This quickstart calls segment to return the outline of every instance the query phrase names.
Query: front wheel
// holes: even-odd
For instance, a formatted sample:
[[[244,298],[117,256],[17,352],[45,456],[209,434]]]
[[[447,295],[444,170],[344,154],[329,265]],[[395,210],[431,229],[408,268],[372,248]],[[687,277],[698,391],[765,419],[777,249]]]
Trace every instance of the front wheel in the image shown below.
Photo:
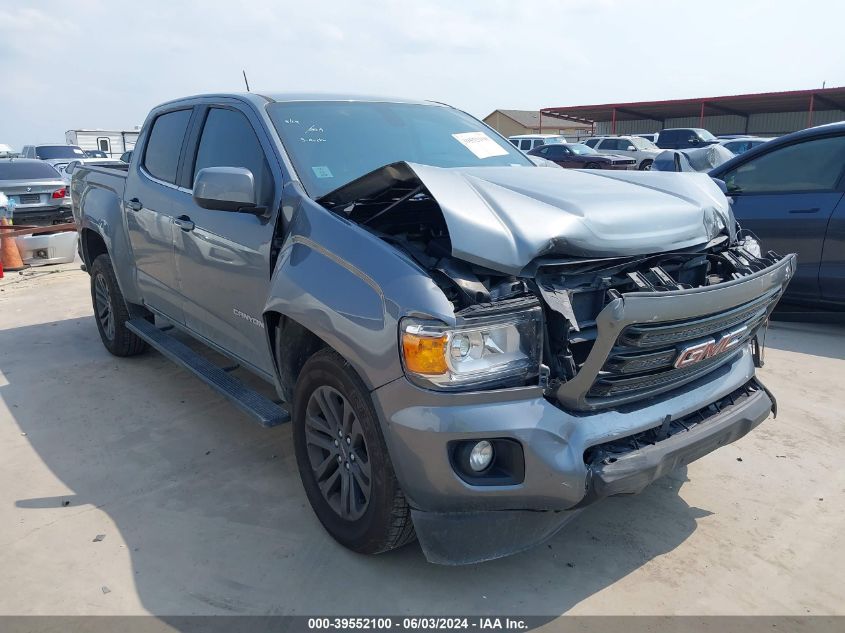
[[[588,169],[601,169],[601,165],[599,163],[591,162],[586,164],[585,168]]]
[[[653,162],[652,160],[643,160],[640,164],[638,168],[639,170],[643,171],[647,171],[651,170]]]
[[[127,307],[118,284],[109,255],[103,253],[95,259],[91,266],[90,275],[91,293],[95,319],[102,342],[109,352],[116,356],[123,357],[137,355],[147,350],[147,344],[127,328],[125,324],[130,318]]]
[[[332,350],[325,349],[316,353],[304,365],[296,385],[294,399],[293,438],[298,467],[306,494],[317,517],[334,539],[355,552],[374,554],[394,549],[411,541],[415,537],[408,504],[399,486],[369,393],[359,377],[345,360]]]

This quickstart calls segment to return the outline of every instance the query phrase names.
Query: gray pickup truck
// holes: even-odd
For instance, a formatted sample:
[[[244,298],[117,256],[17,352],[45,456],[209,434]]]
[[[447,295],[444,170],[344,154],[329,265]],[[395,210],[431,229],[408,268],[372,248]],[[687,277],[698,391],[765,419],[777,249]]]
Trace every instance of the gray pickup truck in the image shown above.
[[[418,538],[429,561],[454,564],[485,560],[516,552],[546,539],[587,505],[606,496],[636,493],[662,475],[742,436],[770,415],[775,400],[757,378],[767,320],[797,266],[794,255],[767,253],[737,226],[722,190],[705,174],[579,171],[537,167],[505,139],[464,112],[436,103],[349,96],[226,94],[191,97],[163,104],[150,112],[127,170],[81,165],[72,176],[72,201],[100,335],[111,354],[128,357],[152,347],[189,369],[267,427],[292,420],[296,456],[305,492],[319,520],[337,541],[356,552],[381,553]],[[180,330],[273,384],[278,398],[265,397],[172,336]]]

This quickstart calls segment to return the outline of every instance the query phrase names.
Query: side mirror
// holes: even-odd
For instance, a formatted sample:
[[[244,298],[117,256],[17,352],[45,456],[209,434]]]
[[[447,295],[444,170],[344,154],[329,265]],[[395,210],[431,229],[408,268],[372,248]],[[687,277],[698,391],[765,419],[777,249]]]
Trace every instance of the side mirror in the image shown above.
[[[200,170],[196,176],[193,189],[193,198],[199,207],[207,209],[238,212],[242,211],[253,212],[257,211],[256,196],[254,176],[250,170],[240,167],[208,167]]]
[[[694,146],[699,145],[700,141],[701,140],[697,137],[692,137],[689,139],[689,143]]]

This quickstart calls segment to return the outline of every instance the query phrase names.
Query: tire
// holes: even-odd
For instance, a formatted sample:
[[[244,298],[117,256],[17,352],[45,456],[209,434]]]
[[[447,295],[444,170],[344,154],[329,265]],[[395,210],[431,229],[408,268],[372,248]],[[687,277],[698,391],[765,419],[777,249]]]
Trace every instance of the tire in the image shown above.
[[[641,160],[640,166],[639,164],[638,170],[642,171],[646,171],[651,170],[652,164],[653,164],[653,160],[646,159],[642,161]]]
[[[336,541],[353,551],[368,554],[382,553],[402,546],[415,539],[409,506],[399,486],[369,393],[360,378],[346,361],[332,349],[323,349],[312,356],[305,364],[296,383],[294,396],[293,439],[298,467],[305,491],[313,510],[324,527]]]
[[[148,347],[144,341],[126,328],[125,324],[130,318],[126,304],[116,279],[109,255],[101,253],[92,263],[90,271],[91,296],[98,330],[103,344],[110,353],[116,356],[125,357],[137,355],[146,351]]]
[[[601,165],[598,163],[592,162],[586,164],[585,169],[601,169]]]

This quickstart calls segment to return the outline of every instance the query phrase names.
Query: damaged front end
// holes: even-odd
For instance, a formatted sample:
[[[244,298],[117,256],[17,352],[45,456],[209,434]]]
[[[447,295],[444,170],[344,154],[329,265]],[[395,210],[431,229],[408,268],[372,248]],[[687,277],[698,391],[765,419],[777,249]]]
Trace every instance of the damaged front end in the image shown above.
[[[549,400],[570,411],[587,411],[618,406],[675,389],[725,365],[752,345],[759,357],[767,320],[795,270],[795,256],[762,253],[752,237],[737,238],[731,212],[716,185],[701,175],[653,174],[607,178],[588,174],[560,175],[567,170],[501,169],[450,170],[398,163],[374,171],[318,200],[323,206],[347,217],[404,251],[428,272],[454,306],[457,330],[414,320],[411,331],[440,345],[446,358],[439,378],[425,381],[423,386],[439,389],[541,385]],[[534,370],[495,374],[488,381],[467,379],[456,369],[463,347],[460,337],[471,331],[478,340],[477,359],[515,351],[501,347],[503,341],[522,350],[521,358],[535,363]],[[531,310],[539,317],[535,341],[526,342],[526,331],[487,337],[488,324],[517,323],[512,316]],[[615,209],[624,204],[624,218]]]

